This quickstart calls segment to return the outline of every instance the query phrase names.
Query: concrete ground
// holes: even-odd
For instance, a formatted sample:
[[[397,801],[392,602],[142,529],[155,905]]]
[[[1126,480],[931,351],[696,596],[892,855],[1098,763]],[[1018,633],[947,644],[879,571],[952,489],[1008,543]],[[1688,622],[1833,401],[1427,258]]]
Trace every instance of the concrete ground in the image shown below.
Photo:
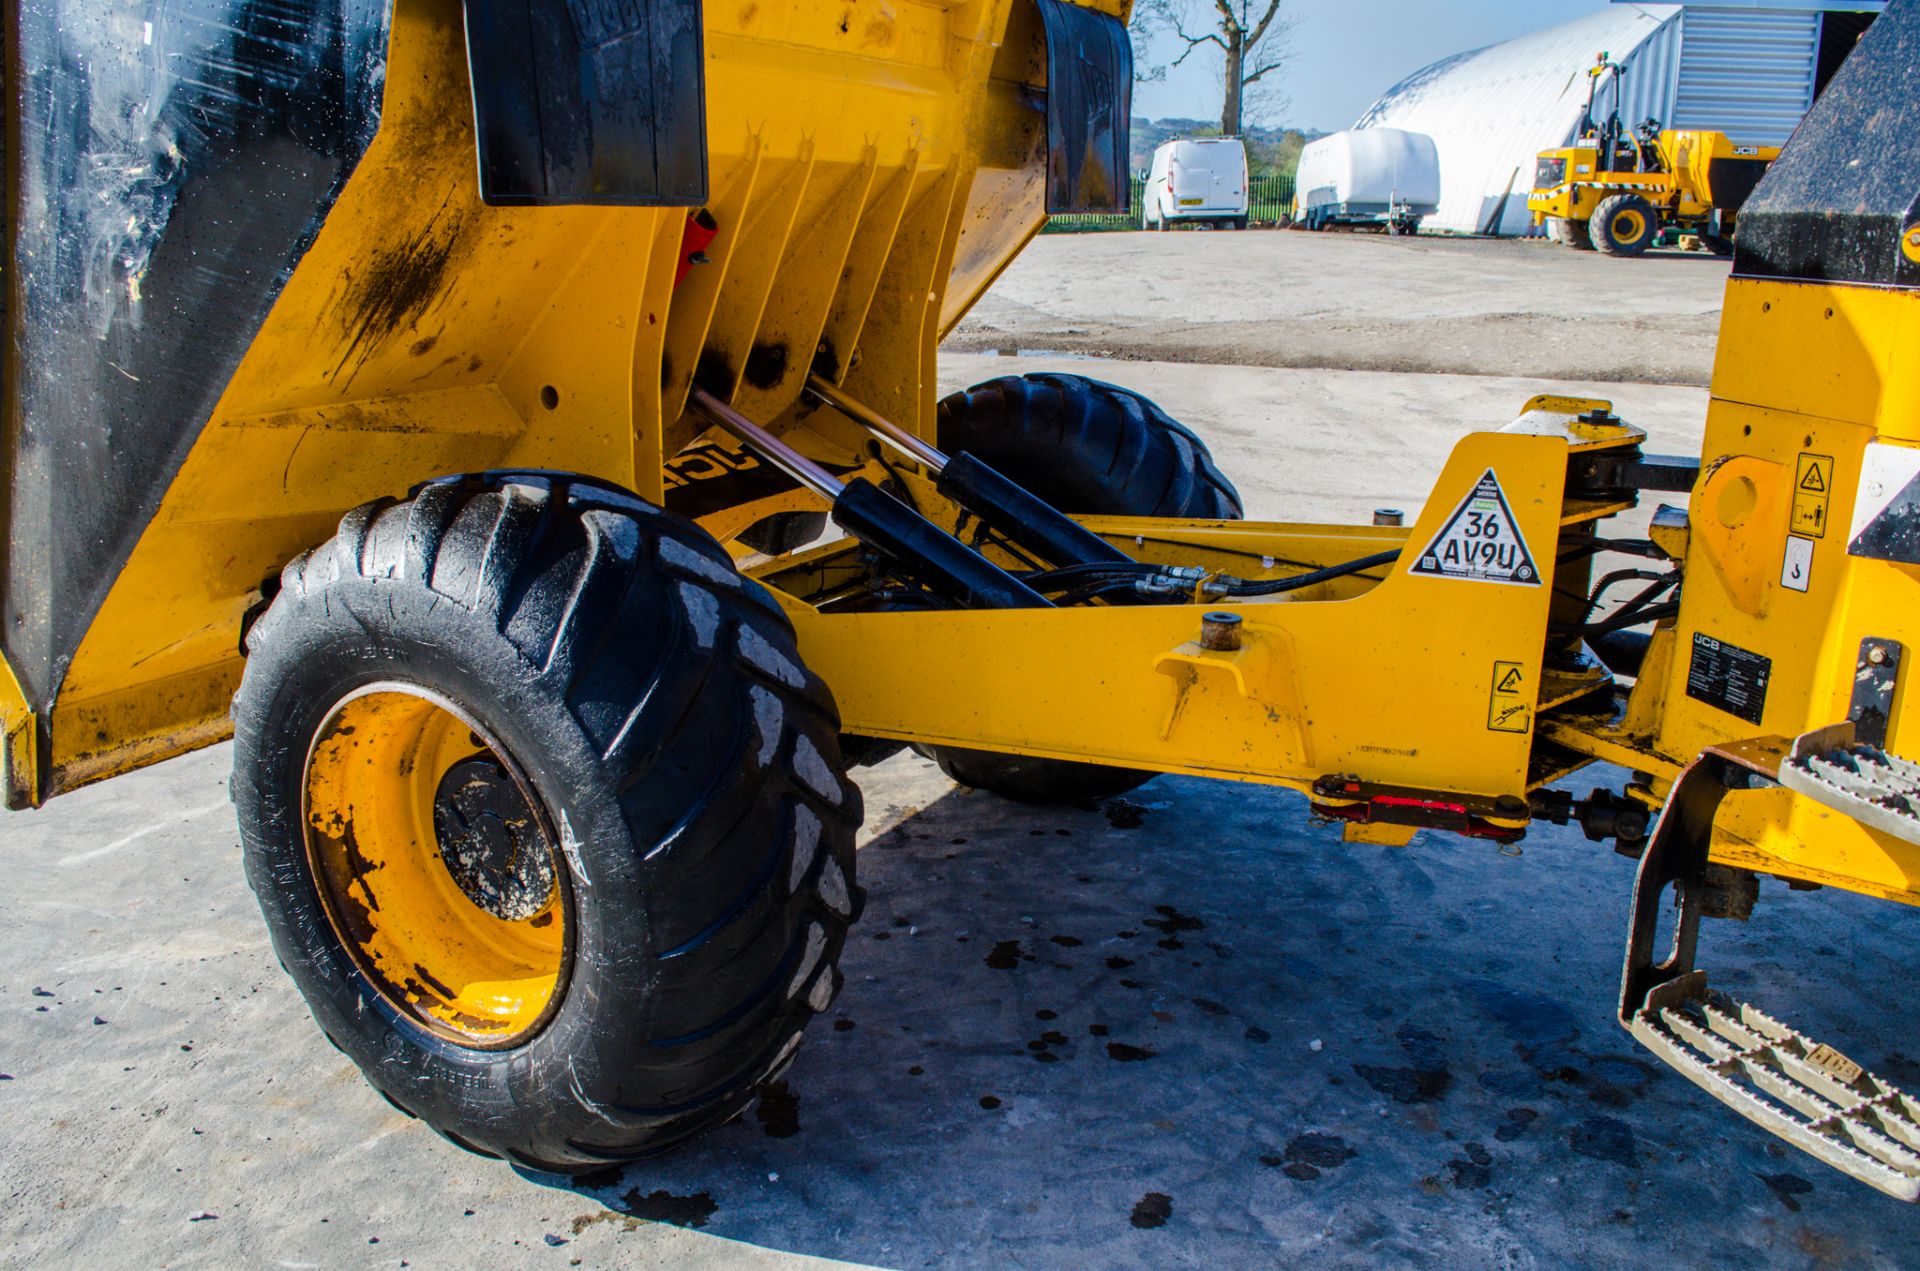
[[[1728,263],[1703,253],[1659,252],[1634,260],[1617,260],[1536,240],[1490,240],[1268,231],[1240,232],[1043,235],[1015,261],[946,342],[953,351],[1034,350],[1235,365],[1313,367],[1706,385]]]
[[[393,1111],[319,1035],[273,957],[241,873],[222,746],[65,797],[43,810],[0,818],[0,1263],[37,1266],[800,1267],[820,1258],[887,1267],[1452,1266],[1911,1266],[1920,1217],[1755,1131],[1638,1050],[1612,1019],[1632,864],[1568,830],[1536,830],[1517,852],[1425,833],[1404,849],[1344,845],[1290,792],[1168,777],[1108,805],[1038,811],[958,789],[910,755],[861,773],[869,811],[858,876],[871,898],[843,961],[848,987],[773,1095],[749,1115],[666,1158],[584,1186],[470,1157]],[[1597,391],[1671,451],[1696,446],[1705,394],[1697,388],[1518,380],[1488,361],[1466,374],[1428,375],[948,355],[943,388],[1041,366],[1092,374],[1150,392],[1207,438],[1258,518],[1354,519],[1387,502],[1414,513],[1447,449],[1464,431],[1503,424],[1534,391]],[[1887,991],[1909,979],[1911,911],[1830,891],[1795,895],[1769,882],[1751,924],[1711,924],[1702,944],[1716,983],[1827,1039],[1890,1078],[1920,1086],[1907,1008]],[[1659,269],[1698,270],[1685,261],[1616,263],[1624,287],[1669,294]],[[1230,248],[1260,235],[1187,235]]]

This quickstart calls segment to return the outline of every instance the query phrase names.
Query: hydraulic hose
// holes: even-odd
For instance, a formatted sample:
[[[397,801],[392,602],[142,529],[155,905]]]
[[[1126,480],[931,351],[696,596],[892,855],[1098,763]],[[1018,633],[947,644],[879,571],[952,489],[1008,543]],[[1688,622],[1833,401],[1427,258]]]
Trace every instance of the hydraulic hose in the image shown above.
[[[1348,576],[1395,562],[1401,554],[1399,550],[1391,550],[1279,580],[1233,583],[1226,588],[1224,595],[1239,597],[1279,594]]]

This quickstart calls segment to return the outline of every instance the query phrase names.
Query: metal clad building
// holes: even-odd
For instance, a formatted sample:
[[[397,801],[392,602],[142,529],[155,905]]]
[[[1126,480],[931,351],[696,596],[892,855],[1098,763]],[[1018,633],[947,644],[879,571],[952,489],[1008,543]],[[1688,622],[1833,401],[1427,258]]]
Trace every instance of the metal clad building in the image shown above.
[[[1582,116],[1587,93],[1586,69],[1603,49],[1627,69],[1621,115],[1630,127],[1652,117],[1671,127],[1721,130],[1748,144],[1782,144],[1790,134],[1883,0],[1750,0],[1742,4],[1646,4],[1617,0],[1605,10],[1488,48],[1455,55],[1415,73],[1391,89],[1363,114],[1354,127],[1393,127],[1432,135],[1441,157],[1442,193],[1440,212],[1425,222],[1432,229],[1523,234],[1532,228],[1525,201],[1538,151],[1570,142]],[[1611,86],[1602,89],[1601,108],[1612,109]]]
[[[1671,127],[1720,130],[1751,144],[1782,145],[1812,104],[1822,14],[1812,11],[1768,11],[1749,8],[1712,8],[1688,6],[1683,19],[1683,50],[1674,106],[1665,118]]]

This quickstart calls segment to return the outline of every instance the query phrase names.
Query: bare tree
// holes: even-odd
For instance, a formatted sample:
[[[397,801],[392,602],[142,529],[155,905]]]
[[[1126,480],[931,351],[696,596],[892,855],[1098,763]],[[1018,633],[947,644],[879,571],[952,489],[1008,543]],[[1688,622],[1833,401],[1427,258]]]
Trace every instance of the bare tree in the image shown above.
[[[1216,45],[1223,56],[1221,135],[1236,136],[1243,132],[1246,106],[1258,88],[1261,97],[1278,104],[1270,78],[1284,67],[1290,44],[1291,22],[1280,13],[1285,0],[1142,0],[1135,8],[1135,22],[1141,30],[1167,29],[1185,46],[1170,65],[1178,66],[1202,46]],[[1157,78],[1160,71],[1152,70],[1144,77]]]

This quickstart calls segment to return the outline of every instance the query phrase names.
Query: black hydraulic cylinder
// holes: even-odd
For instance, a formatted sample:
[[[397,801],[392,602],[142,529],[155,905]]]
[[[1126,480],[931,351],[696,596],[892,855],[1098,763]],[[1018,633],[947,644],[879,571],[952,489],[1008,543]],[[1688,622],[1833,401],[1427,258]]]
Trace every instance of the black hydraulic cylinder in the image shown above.
[[[1055,508],[968,453],[962,453],[951,457],[936,479],[937,489],[1019,545],[1056,567],[1101,563],[1133,564],[1133,559]]]
[[[1054,608],[1047,599],[975,550],[865,479],[856,478],[843,485],[832,507],[833,522],[939,596],[970,608]]]

